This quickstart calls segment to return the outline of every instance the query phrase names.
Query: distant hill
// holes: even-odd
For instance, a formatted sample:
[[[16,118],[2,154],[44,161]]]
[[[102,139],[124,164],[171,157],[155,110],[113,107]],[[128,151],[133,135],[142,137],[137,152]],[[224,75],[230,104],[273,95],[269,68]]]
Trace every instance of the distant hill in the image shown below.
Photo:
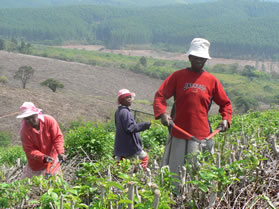
[[[117,108],[116,97],[118,90],[122,88],[127,88],[137,94],[132,108],[153,114],[152,104],[155,93],[163,81],[158,79],[153,79],[141,74],[137,74],[126,70],[93,66],[78,63],[68,62],[46,58],[13,53],[0,51],[0,77],[5,75],[8,79],[8,83],[4,85],[0,83],[0,131],[8,131],[12,136],[15,141],[19,142],[19,136],[20,120],[15,118],[20,107],[24,101],[32,101],[46,113],[54,116],[58,121],[62,127],[69,127],[71,122],[79,120],[84,121],[105,122],[113,120],[114,112]],[[30,65],[35,71],[34,76],[28,81],[26,89],[22,89],[21,84],[18,80],[13,79],[14,74],[22,65]],[[55,78],[64,84],[64,89],[53,93],[49,88],[40,86],[40,82],[49,78]],[[144,100],[146,104],[139,102]]]
[[[217,1],[215,0],[140,0],[142,1],[134,0],[19,0],[0,0],[0,8],[30,8],[51,7],[63,6],[76,5],[103,5],[131,7],[142,6],[142,7],[159,6],[177,4],[184,4],[197,3],[204,2]]]
[[[185,4],[142,8],[143,7],[125,8],[106,6],[82,6],[80,5],[64,7],[27,9],[0,9],[0,38],[23,40],[30,42],[48,44],[63,44],[69,42],[88,44],[100,44],[111,49],[119,49],[128,45],[140,45],[156,47],[169,51],[183,52],[190,42],[195,37],[203,37],[208,39],[212,42],[211,54],[216,57],[247,59],[254,58],[279,60],[279,3],[269,2],[265,2],[258,0],[221,0],[208,3]]]

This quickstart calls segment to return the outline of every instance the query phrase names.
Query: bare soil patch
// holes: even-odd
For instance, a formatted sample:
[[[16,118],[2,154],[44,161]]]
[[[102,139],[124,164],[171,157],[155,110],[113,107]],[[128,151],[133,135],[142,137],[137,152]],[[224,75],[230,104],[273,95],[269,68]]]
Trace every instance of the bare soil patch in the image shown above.
[[[13,136],[15,142],[19,141],[20,120],[15,118],[19,109],[23,102],[27,101],[31,101],[37,106],[42,109],[44,113],[53,115],[61,125],[67,127],[69,123],[75,120],[92,121],[99,121],[104,122],[112,119],[117,106],[116,97],[118,90],[122,88],[127,88],[135,92],[137,96],[132,108],[142,111],[153,113],[151,104],[155,93],[162,81],[157,79],[153,79],[146,76],[119,69],[97,67],[78,63],[68,62],[52,59],[0,51],[0,76],[6,76],[9,81],[6,85],[0,84],[0,131],[9,131]],[[35,69],[35,74],[28,84],[26,89],[22,89],[20,81],[12,79],[14,74],[22,65],[28,65]],[[52,77],[64,84],[64,89],[54,93],[48,88],[40,86],[40,82]],[[136,104],[136,100],[147,100],[150,105]]]

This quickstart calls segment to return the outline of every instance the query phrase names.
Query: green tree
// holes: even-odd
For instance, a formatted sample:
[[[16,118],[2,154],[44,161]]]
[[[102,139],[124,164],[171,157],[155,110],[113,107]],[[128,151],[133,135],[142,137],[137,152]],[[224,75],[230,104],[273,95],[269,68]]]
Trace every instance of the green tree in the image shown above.
[[[18,48],[19,52],[24,53],[29,53],[30,52],[31,44],[29,43],[25,43],[22,39],[21,42],[20,46],[18,46]]]
[[[145,67],[147,66],[147,60],[143,55],[139,60],[140,64]]]
[[[14,77],[14,79],[20,80],[22,82],[22,86],[24,90],[26,87],[26,85],[28,81],[32,76],[33,78],[34,70],[31,66],[21,66],[15,74]]]
[[[61,88],[64,88],[64,85],[58,81],[54,79],[50,78],[51,79],[48,79],[40,83],[40,85],[45,86],[47,86],[49,88],[54,92],[57,92],[55,91],[59,88],[63,89]]]

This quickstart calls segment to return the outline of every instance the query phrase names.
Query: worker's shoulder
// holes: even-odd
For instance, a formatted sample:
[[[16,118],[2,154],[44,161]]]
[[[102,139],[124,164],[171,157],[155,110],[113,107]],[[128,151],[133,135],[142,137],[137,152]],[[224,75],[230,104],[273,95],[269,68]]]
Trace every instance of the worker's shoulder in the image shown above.
[[[132,111],[127,107],[125,106],[119,106],[119,107],[118,111],[122,113],[123,112],[124,113]]]
[[[54,122],[52,121],[56,122],[56,120],[53,116],[46,114],[42,115],[44,116],[44,120],[47,122]]]
[[[119,112],[119,117],[126,117],[126,115],[130,115],[131,113],[131,111],[128,107],[124,106],[120,106],[118,110]]]

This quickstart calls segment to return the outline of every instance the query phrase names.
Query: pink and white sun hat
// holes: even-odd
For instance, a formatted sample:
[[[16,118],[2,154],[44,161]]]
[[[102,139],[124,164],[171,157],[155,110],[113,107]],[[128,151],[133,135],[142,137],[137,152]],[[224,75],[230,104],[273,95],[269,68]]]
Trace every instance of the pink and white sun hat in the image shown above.
[[[22,112],[15,118],[24,118],[28,117],[32,115],[38,114],[43,110],[41,109],[36,108],[34,104],[31,102],[24,102],[20,108],[20,112]]]
[[[210,59],[212,58],[210,56],[209,53],[210,42],[208,40],[201,38],[194,38],[191,43],[190,47],[186,54],[187,56],[191,55],[203,58]]]
[[[135,93],[131,92],[127,89],[123,89],[119,90],[117,97],[118,99],[118,104],[120,104],[120,101],[124,98],[131,95],[132,97],[132,99],[134,99],[136,95]]]

